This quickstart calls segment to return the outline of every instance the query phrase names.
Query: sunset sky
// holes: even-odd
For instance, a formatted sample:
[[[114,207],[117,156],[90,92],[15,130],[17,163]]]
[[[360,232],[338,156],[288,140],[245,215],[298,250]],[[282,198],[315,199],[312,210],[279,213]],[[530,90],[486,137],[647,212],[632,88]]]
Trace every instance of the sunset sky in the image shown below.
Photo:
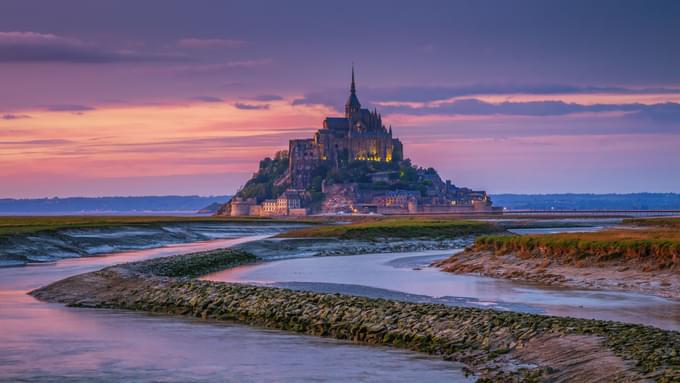
[[[286,147],[289,139],[310,137],[326,116],[340,114],[348,93],[351,64],[356,65],[358,96],[364,107],[377,108],[405,145],[405,155],[421,166],[433,167],[456,184],[495,193],[610,192],[680,192],[680,1],[271,1],[65,0],[59,1],[3,0],[0,4],[0,197],[231,194],[256,170],[258,160]]]

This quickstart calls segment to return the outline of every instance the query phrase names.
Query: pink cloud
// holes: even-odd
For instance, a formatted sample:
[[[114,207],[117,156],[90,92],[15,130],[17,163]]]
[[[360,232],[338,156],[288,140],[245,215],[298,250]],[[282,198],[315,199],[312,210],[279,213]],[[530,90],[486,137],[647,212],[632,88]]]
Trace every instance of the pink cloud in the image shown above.
[[[33,32],[11,31],[13,32],[0,32],[0,45],[31,44],[35,45],[48,44],[82,45],[83,43],[77,39],[59,36],[52,34],[48,34]]]
[[[50,34],[46,34],[34,32],[0,32],[0,62],[67,63],[81,63],[96,64],[120,62],[148,62],[171,61],[187,61],[187,57],[179,54],[162,52],[137,52],[129,50],[121,50],[111,49],[77,39]]]
[[[139,106],[122,104],[102,105],[82,116],[53,111],[28,110],[33,119],[12,121],[12,133],[3,139],[3,160],[0,164],[0,183],[13,186],[2,193],[40,193],[35,179],[88,179],[94,184],[106,185],[113,179],[125,179],[131,195],[145,187],[148,195],[155,190],[151,179],[162,179],[169,184],[200,173],[203,181],[228,174],[248,175],[255,171],[259,160],[287,147],[288,139],[310,137],[326,116],[339,114],[327,107],[290,105],[292,97],[269,103],[270,109],[255,112],[234,108],[238,98],[224,97],[224,103],[181,102]],[[583,116],[577,120],[573,116],[529,117],[474,116],[474,120],[445,116],[383,116],[405,144],[405,154],[419,165],[434,167],[457,184],[498,192],[589,191],[585,187],[598,191],[636,191],[636,187],[663,192],[672,186],[662,183],[663,177],[651,179],[648,175],[680,168],[674,152],[680,144],[680,135],[659,129],[642,134],[639,126],[626,126],[614,116]],[[211,189],[207,186],[190,194],[231,193],[243,182],[230,177],[223,190]],[[64,186],[60,195],[77,194],[78,189]],[[86,194],[85,181],[74,180],[74,184],[85,187],[80,194]]]
[[[24,119],[28,119],[32,118],[28,115],[22,114],[5,114],[1,116],[0,115],[0,119],[5,120],[13,120]]]
[[[183,48],[201,49],[210,48],[235,48],[240,47],[246,44],[245,41],[233,39],[209,38],[185,38],[178,40],[177,45]]]

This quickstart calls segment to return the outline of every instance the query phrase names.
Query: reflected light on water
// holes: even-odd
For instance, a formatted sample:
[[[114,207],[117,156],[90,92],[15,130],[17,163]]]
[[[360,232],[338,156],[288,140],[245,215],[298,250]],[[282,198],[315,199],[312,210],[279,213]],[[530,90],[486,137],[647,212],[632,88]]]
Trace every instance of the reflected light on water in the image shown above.
[[[49,265],[0,269],[0,382],[30,381],[35,382],[91,381],[104,382],[134,381],[139,382],[173,382],[218,381],[223,382],[266,381],[289,382],[310,381],[339,382],[408,382],[417,381],[440,382],[467,382],[475,379],[466,378],[457,364],[407,351],[359,345],[334,340],[262,329],[227,323],[210,322],[181,317],[159,316],[136,312],[74,308],[39,301],[26,294],[29,290],[72,275],[99,269],[109,265],[130,261],[221,248],[264,236],[253,236],[244,238],[177,245],[162,248],[127,252],[108,256],[65,260]]]

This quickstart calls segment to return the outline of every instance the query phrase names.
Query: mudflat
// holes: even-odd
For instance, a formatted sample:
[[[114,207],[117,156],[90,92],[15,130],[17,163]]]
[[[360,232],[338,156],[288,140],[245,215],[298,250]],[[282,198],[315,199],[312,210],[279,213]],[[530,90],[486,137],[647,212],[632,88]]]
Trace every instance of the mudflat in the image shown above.
[[[39,299],[83,307],[117,308],[196,317],[208,320],[225,320],[371,344],[388,345],[438,355],[464,364],[466,369],[486,381],[514,382],[519,381],[652,381],[666,382],[679,380],[680,333],[644,326],[607,321],[567,318],[430,304],[422,304],[349,296],[295,291],[284,289],[215,282],[192,279],[196,275],[253,261],[255,257],[241,251],[225,250],[171,257],[116,266],[68,278],[32,292]]]
[[[480,237],[465,251],[435,264],[447,272],[462,273],[473,273],[487,276],[569,287],[632,291],[672,298],[680,298],[680,218],[664,218],[660,219],[640,219],[623,221],[628,226],[591,233],[572,233],[529,235],[501,235]]]
[[[499,255],[491,251],[466,250],[451,257],[433,264],[448,272],[466,274],[476,274],[491,277],[538,283],[547,285],[574,288],[613,290],[636,292],[669,298],[680,299],[680,274],[674,271],[666,270],[651,272],[621,263],[604,266],[577,266],[553,262],[545,258],[526,258],[513,253]]]

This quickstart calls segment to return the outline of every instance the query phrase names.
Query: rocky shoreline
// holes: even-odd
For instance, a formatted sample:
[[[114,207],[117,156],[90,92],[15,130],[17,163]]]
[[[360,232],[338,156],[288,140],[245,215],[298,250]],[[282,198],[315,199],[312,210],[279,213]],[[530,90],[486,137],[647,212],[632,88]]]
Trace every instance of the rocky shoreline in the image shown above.
[[[126,309],[238,322],[371,344],[394,346],[437,355],[462,363],[482,381],[649,381],[668,382],[680,380],[680,333],[642,326],[603,321],[556,317],[429,304],[421,304],[330,294],[324,294],[196,280],[193,276],[255,260],[254,256],[240,251],[222,250],[157,259],[117,266],[68,278],[32,292],[39,299],[82,307]]]
[[[435,262],[434,266],[440,267],[443,271],[462,274],[472,274],[563,287],[587,289],[614,290],[640,293],[675,299],[680,299],[680,275],[676,271],[666,270],[645,271],[645,268],[623,262],[611,262],[606,265],[590,265],[578,266],[557,262],[547,257],[521,257],[514,253],[498,254],[492,251],[470,248],[465,251],[452,256],[442,261]]]
[[[0,267],[12,267],[56,261],[63,259],[103,255],[108,253],[161,247],[168,245],[239,237],[246,233],[272,235],[304,225],[293,223],[263,222],[250,222],[190,221],[184,222],[171,222],[149,223],[95,227],[80,227],[49,230],[22,234],[0,235]]]

